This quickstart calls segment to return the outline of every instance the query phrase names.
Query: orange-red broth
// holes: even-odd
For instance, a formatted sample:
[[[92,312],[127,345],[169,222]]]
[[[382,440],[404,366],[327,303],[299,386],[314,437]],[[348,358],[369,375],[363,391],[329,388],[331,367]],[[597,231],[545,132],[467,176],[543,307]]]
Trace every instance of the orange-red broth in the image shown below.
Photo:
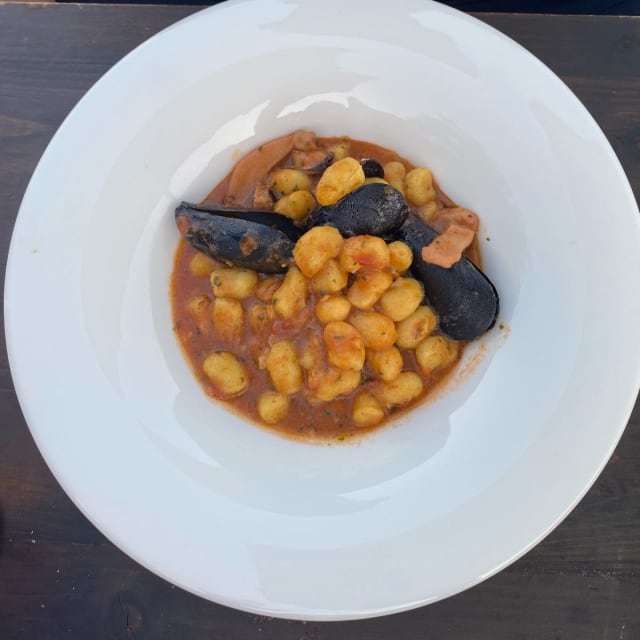
[[[227,340],[216,331],[208,313],[200,314],[197,319],[189,309],[189,302],[199,296],[214,297],[208,271],[226,266],[205,257],[181,238],[176,252],[170,290],[175,332],[194,374],[207,395],[225,403],[238,413],[256,423],[290,437],[317,440],[342,440],[374,430],[386,423],[390,418],[417,406],[452,372],[461,356],[465,343],[457,343],[457,357],[452,364],[424,375],[417,364],[414,349],[400,349],[403,359],[403,371],[417,372],[425,383],[421,394],[406,406],[385,407],[385,419],[373,425],[363,426],[354,424],[352,417],[354,398],[363,390],[375,390],[381,381],[367,361],[362,370],[361,383],[354,391],[327,402],[321,402],[311,397],[305,386],[289,397],[289,405],[285,418],[277,424],[266,424],[257,413],[257,401],[262,393],[274,389],[267,370],[260,367],[260,357],[271,343],[284,339],[291,340],[301,355],[311,340],[322,348],[323,325],[315,316],[316,304],[323,294],[310,289],[305,309],[290,320],[274,319],[268,336],[254,334],[247,319],[249,311],[254,304],[265,302],[265,288],[268,295],[278,287],[272,286],[255,288],[262,299],[253,294],[241,301],[244,312],[244,335],[241,340]],[[219,349],[235,353],[246,368],[250,382],[246,391],[234,397],[223,397],[203,371],[202,364],[208,355]],[[415,166],[393,151],[374,144],[342,137],[338,138],[317,138],[316,145],[323,149],[339,144],[346,145],[348,155],[358,160],[365,158],[375,159],[383,165],[391,161],[402,161],[408,173]],[[220,204],[224,202],[229,179],[228,175],[204,200],[204,204]],[[435,204],[428,205],[432,210],[456,205],[436,186]],[[476,241],[465,254],[475,262],[480,263]],[[285,275],[259,275],[259,282],[276,278],[281,281]],[[288,156],[272,170],[292,166]],[[421,208],[409,205],[413,215],[419,214]],[[313,176],[314,187],[320,177]]]

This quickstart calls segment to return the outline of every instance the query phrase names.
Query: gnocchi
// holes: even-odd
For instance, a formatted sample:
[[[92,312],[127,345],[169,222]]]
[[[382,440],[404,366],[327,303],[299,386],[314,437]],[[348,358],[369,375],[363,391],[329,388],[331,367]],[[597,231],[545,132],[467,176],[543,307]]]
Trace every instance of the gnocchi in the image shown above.
[[[243,340],[244,336],[244,311],[241,303],[231,298],[220,297],[216,297],[212,305],[212,318],[214,327],[218,332],[222,339],[228,342],[237,342]]]
[[[307,190],[300,190],[291,193],[278,200],[272,209],[276,212],[298,221],[302,220],[308,215],[315,205],[315,200],[312,194]]]
[[[329,226],[313,227],[298,240],[293,251],[293,257],[298,267],[304,276],[310,278],[317,274],[330,259],[338,256],[342,249],[344,240],[336,228]]]
[[[404,186],[406,173],[406,169],[403,163],[399,161],[391,161],[384,165],[384,179],[391,185],[403,193],[404,193]]]
[[[393,278],[389,271],[367,270],[360,270],[357,275],[353,283],[349,288],[347,292],[347,298],[352,305],[358,309],[364,310],[372,308],[385,292],[392,286]]]
[[[213,259],[198,251],[194,254],[189,263],[190,272],[195,276],[206,277],[210,276],[211,272],[216,268],[217,264]]]
[[[324,339],[327,349],[327,356],[329,363],[343,370],[360,371],[364,365],[366,353],[363,339],[360,333],[353,326],[346,322],[340,321],[334,321],[325,325],[323,333]]]
[[[439,368],[448,366],[454,362],[458,355],[458,344],[439,335],[429,337],[422,341],[416,348],[416,360],[421,370],[424,375],[430,375]]]
[[[365,181],[365,176],[361,165],[358,161],[351,157],[347,156],[331,165],[323,173],[316,187],[316,195],[318,202],[322,205],[330,205],[335,203],[351,191],[363,185]]]
[[[352,416],[353,420],[357,425],[364,426],[372,426],[382,421],[385,416],[385,412],[383,408],[376,398],[367,392],[360,392],[354,399],[352,411]]]
[[[211,322],[209,312],[211,301],[209,297],[205,295],[198,295],[188,301],[187,308],[188,312],[194,321],[197,331],[202,334],[208,332]]]
[[[259,396],[257,403],[257,409],[260,416],[265,423],[270,424],[276,424],[284,419],[287,413],[289,404],[289,400],[288,396],[282,393],[274,391],[266,391]]]
[[[409,269],[413,261],[413,254],[410,247],[405,243],[401,241],[393,241],[388,245],[390,256],[390,264],[393,269],[400,273]]]
[[[367,356],[369,364],[375,373],[384,381],[391,381],[399,376],[404,365],[404,361],[401,353],[397,347],[392,347],[382,350],[369,350]]]
[[[250,329],[256,336],[261,337],[268,335],[271,328],[274,315],[273,306],[258,302],[257,302],[249,308],[248,318]]]
[[[211,285],[214,296],[227,297],[240,300],[247,297],[251,294],[257,283],[258,277],[256,272],[249,269],[227,268],[213,270],[210,274]]]
[[[348,274],[336,259],[332,258],[325,262],[321,269],[311,279],[311,287],[314,291],[322,293],[333,293],[341,291],[347,286],[348,280]]]
[[[405,193],[408,200],[413,204],[419,206],[424,205],[435,199],[436,195],[432,174],[428,168],[415,168],[405,175]]]
[[[290,319],[303,310],[306,305],[308,290],[306,280],[298,269],[292,266],[289,269],[281,285],[274,293],[272,299],[273,306],[276,313],[283,318]]]
[[[271,180],[271,191],[280,197],[289,195],[295,192],[304,191],[308,192],[312,185],[310,177],[302,171],[295,169],[284,168],[273,172]]]
[[[291,341],[287,340],[280,340],[271,346],[264,359],[264,366],[267,370],[274,388],[281,393],[289,395],[296,393],[302,387],[303,381],[302,371],[298,361],[295,347]]]
[[[350,273],[355,273],[361,269],[366,268],[374,270],[383,270],[390,262],[390,253],[389,248],[384,240],[375,236],[362,235],[349,238],[343,243],[342,250],[340,254],[340,263],[345,270]]]
[[[401,321],[405,319],[415,312],[420,305],[424,297],[424,292],[422,284],[413,278],[403,277],[399,277],[393,283],[382,295],[380,299],[380,306],[384,313],[397,322]]]
[[[397,324],[397,338],[396,342],[397,346],[407,349],[415,349],[422,340],[431,334],[435,328],[437,323],[437,319],[434,312],[427,306],[423,306],[418,307],[414,312]]]
[[[374,390],[375,395],[382,405],[389,407],[406,405],[420,396],[423,390],[424,384],[420,375],[412,370],[403,372],[393,380],[379,383]]]
[[[351,310],[351,304],[345,296],[341,295],[327,295],[318,300],[316,304],[315,315],[322,324],[326,324],[330,322],[346,320]]]
[[[393,320],[384,314],[373,310],[366,310],[364,311],[356,310],[350,314],[348,321],[359,331],[363,338],[366,347],[375,350],[383,350],[392,347],[396,341],[398,336],[396,326]]]
[[[308,383],[311,394],[311,398],[316,402],[328,402],[336,398],[341,395],[345,395],[352,392],[359,386],[361,379],[361,371],[345,370],[330,366],[326,366],[321,368],[312,368],[308,373]]]
[[[211,382],[218,393],[225,397],[231,397],[240,394],[248,388],[249,382],[249,377],[247,369],[237,356],[230,352],[226,351],[219,351],[211,353],[207,356],[202,365],[202,370]]]

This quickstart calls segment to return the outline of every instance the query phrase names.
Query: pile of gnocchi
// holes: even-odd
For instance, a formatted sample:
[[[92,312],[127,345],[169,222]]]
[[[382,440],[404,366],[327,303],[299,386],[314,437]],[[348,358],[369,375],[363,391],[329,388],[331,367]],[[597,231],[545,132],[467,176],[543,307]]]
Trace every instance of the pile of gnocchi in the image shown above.
[[[334,226],[313,226],[294,243],[293,260],[284,274],[270,275],[219,263],[182,242],[177,255],[172,289],[175,328],[198,377],[209,394],[232,404],[240,413],[285,433],[312,438],[343,438],[377,427],[398,410],[414,406],[459,359],[464,345],[437,333],[438,317],[425,302],[422,284],[410,275],[413,253],[407,244],[367,234],[344,238]],[[414,168],[395,154],[385,149],[384,178],[366,178],[363,173],[357,141],[339,141],[346,153],[316,177],[291,166],[290,157],[253,186],[251,201],[300,222],[319,204],[331,204],[367,181],[385,182],[399,189],[405,196],[414,215],[429,216],[444,206],[428,168]],[[368,155],[375,145],[365,144]]]

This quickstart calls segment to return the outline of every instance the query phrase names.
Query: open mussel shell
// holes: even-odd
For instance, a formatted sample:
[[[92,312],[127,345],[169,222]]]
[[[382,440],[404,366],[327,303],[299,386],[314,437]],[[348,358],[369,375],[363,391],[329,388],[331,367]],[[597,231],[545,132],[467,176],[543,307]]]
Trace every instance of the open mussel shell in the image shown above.
[[[352,191],[332,205],[318,207],[310,216],[308,226],[331,225],[337,228],[343,236],[348,237],[359,235],[375,235],[383,237],[389,235],[401,226],[409,214],[409,209],[403,194],[392,186],[381,183],[371,183],[362,186]]]
[[[384,178],[384,168],[377,160],[364,158],[360,162],[366,179],[367,178]]]
[[[421,256],[421,250],[435,239],[438,234],[414,215],[410,215],[398,232],[398,238],[410,246],[414,255],[414,259],[411,270],[415,278],[423,283],[426,299],[439,317],[439,330],[445,335],[455,340],[469,341],[483,334],[494,325],[499,309],[499,299],[495,287],[483,272],[467,259],[463,257],[450,268],[445,268],[425,262]]]
[[[296,241],[302,233],[289,218],[272,212],[264,211],[195,205],[183,202],[175,211],[175,218],[178,229],[187,242],[210,257],[227,265],[250,269],[265,273],[279,273],[285,271],[291,262],[293,249]]]

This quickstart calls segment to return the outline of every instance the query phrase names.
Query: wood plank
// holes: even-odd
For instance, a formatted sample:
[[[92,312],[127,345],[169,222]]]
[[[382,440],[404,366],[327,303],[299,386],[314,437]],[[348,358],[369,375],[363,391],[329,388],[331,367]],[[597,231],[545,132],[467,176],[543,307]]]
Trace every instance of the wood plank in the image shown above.
[[[516,563],[479,586],[435,605],[378,620],[328,624],[291,622],[249,615],[204,601],[174,587],[137,565],[102,536],[82,515],[57,484],[38,453],[24,421],[10,379],[4,342],[0,355],[0,633],[2,640],[25,638],[161,639],[166,638],[262,638],[284,640],[369,640],[445,638],[452,640],[542,640],[627,640],[640,638],[640,525],[640,411],[638,404],[616,453],[588,495],[557,530]],[[127,52],[155,32],[198,9],[184,6],[0,5],[0,247],[4,265],[9,237],[22,194],[40,155],[60,122],[95,80]],[[640,40],[637,20],[495,15],[480,16],[521,42],[558,72],[586,105],[610,139],[639,195]]]
[[[546,15],[521,15],[493,13],[479,15],[483,21],[504,33],[527,49],[560,76],[587,77],[598,78],[637,77],[638,71],[637,65],[640,52],[640,17],[601,16],[596,18],[592,16]]]

